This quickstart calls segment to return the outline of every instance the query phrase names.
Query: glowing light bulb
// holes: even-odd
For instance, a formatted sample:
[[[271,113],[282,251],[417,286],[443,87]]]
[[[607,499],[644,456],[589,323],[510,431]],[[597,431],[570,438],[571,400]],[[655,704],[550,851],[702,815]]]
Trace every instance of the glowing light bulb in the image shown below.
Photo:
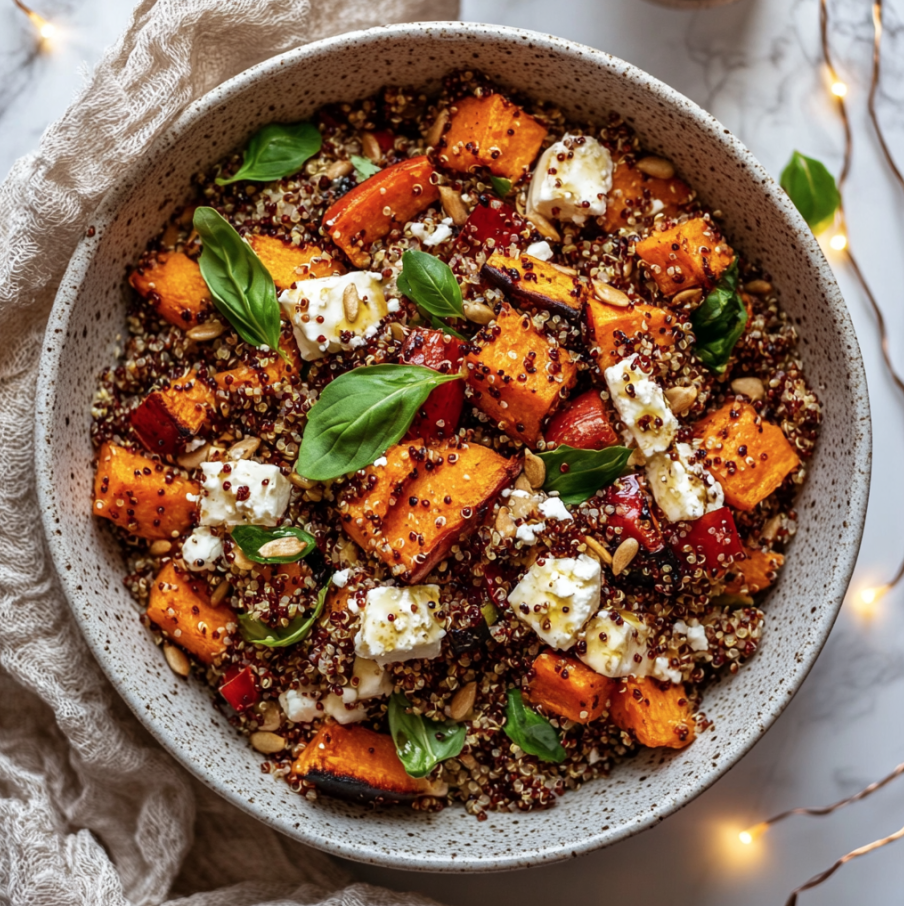
[[[868,587],[863,589],[852,598],[851,603],[853,609],[860,618],[867,619],[871,619],[876,616],[878,609],[878,604],[891,587],[887,584],[874,587]]]
[[[833,95],[839,98],[842,98],[846,96],[848,89],[846,84],[839,80],[835,80],[832,84],[830,89]]]
[[[744,845],[750,845],[768,829],[768,823],[764,822],[760,823],[751,827],[741,831],[738,836],[739,841]]]
[[[847,246],[847,236],[843,233],[838,233],[831,237],[829,244],[833,250],[840,251],[844,250]]]
[[[753,840],[752,834],[749,831],[745,830],[739,833],[739,839],[742,844],[748,845],[752,844]]]
[[[57,28],[53,23],[45,21],[39,27],[38,31],[41,38],[46,41],[52,40],[57,35]]]

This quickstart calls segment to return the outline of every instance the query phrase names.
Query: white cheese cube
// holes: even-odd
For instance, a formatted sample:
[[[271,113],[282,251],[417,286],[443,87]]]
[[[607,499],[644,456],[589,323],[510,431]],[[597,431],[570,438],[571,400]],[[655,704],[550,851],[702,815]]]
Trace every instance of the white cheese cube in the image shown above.
[[[213,570],[218,559],[223,555],[224,549],[222,539],[216,535],[207,526],[203,525],[195,528],[183,544],[182,557],[189,569],[196,571]]]
[[[355,638],[355,651],[358,656],[374,660],[381,666],[417,658],[436,658],[441,652],[441,641],[446,633],[441,623],[434,615],[439,606],[440,588],[434,584],[402,588],[385,586],[368,591],[359,630]]]
[[[305,722],[309,723],[318,718],[319,714],[317,707],[317,698],[312,695],[307,694],[291,689],[279,694],[279,703],[288,719],[295,723]]]
[[[342,275],[301,281],[296,288],[283,291],[278,298],[285,314],[293,325],[293,332],[302,357],[305,361],[314,361],[328,354],[350,349],[363,342],[363,337],[371,335],[388,310],[382,287],[382,276],[378,273],[357,271]],[[360,300],[357,315],[353,323],[347,320],[343,297],[350,284],[355,286]]]
[[[679,428],[678,421],[670,408],[661,388],[641,366],[639,354],[635,354],[606,369],[604,374],[611,399],[622,420],[635,439],[638,447],[645,457],[664,451],[670,446]]]
[[[544,152],[535,169],[530,186],[527,204],[527,215],[536,212],[547,218],[568,221],[581,225],[591,216],[605,215],[608,193],[612,187],[613,162],[610,153],[593,137],[566,134],[561,141],[555,143]]]
[[[696,520],[712,510],[720,508],[724,503],[724,495],[721,486],[706,470],[696,457],[694,448],[689,444],[677,443],[672,451],[657,453],[647,460],[646,471],[651,491],[657,503],[671,522]]]
[[[322,699],[323,713],[341,724],[347,724],[360,721],[366,718],[367,714],[366,708],[357,702],[357,697],[354,690],[348,687],[343,690],[342,695],[337,695],[331,692]]]
[[[393,691],[393,683],[386,669],[375,661],[357,656],[353,668],[353,678],[358,680],[358,684],[352,686],[359,701],[390,695]]]
[[[276,526],[288,506],[292,485],[276,465],[257,463],[249,459],[231,463],[209,462],[200,464],[203,475],[201,483],[200,522],[202,526],[233,525]]]
[[[566,650],[574,645],[583,626],[598,610],[600,603],[600,564],[594,559],[582,553],[578,558],[561,558],[545,557],[535,562],[509,595],[508,599],[514,613],[534,630],[541,639],[555,649]]]
[[[612,678],[631,676],[643,677],[649,673],[651,666],[650,660],[646,656],[649,630],[637,617],[628,611],[614,611],[602,610],[587,624],[582,635],[586,648],[585,653],[577,655],[583,662],[597,673]]]
[[[694,651],[706,651],[709,647],[708,640],[706,635],[705,626],[696,621],[689,625],[679,619],[674,625],[674,632],[685,635],[688,646]]]

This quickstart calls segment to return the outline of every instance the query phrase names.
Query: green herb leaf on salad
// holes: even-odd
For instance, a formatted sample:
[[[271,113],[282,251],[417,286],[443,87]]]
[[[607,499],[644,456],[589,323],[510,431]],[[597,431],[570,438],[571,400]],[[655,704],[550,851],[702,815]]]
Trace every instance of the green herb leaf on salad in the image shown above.
[[[409,704],[405,696],[396,692],[389,700],[388,713],[390,732],[399,757],[407,773],[414,778],[425,778],[440,762],[458,755],[463,747],[467,731],[465,725],[449,721],[438,722],[416,714],[408,712]]]
[[[505,199],[511,191],[512,187],[512,180],[506,178],[495,176],[491,176],[490,181],[496,194],[497,194],[500,199]]]
[[[548,492],[558,491],[563,503],[569,506],[577,505],[590,497],[598,490],[610,484],[623,474],[632,451],[622,446],[611,446],[602,450],[577,449],[566,445],[560,445],[555,450],[536,453],[546,464],[546,479],[542,489]]]
[[[233,539],[243,552],[251,561],[262,564],[282,564],[294,562],[307,556],[316,548],[316,541],[313,536],[299,528],[292,526],[284,526],[271,529],[265,529],[258,526],[247,525],[233,527],[231,534]],[[300,553],[290,556],[265,557],[260,555],[259,551],[266,543],[283,538],[296,538],[306,546]]]
[[[840,194],[833,176],[821,162],[795,151],[782,173],[780,183],[810,227],[816,235],[831,225],[841,202]]]
[[[242,166],[233,176],[214,180],[221,186],[243,180],[269,182],[298,172],[305,162],[320,151],[323,139],[317,127],[309,122],[292,124],[269,124],[257,132],[249,141],[244,153]]]
[[[559,735],[549,721],[533,710],[525,706],[520,690],[514,687],[509,689],[507,695],[506,722],[503,729],[507,736],[525,752],[544,761],[560,763],[565,759],[566,753],[561,744]]]
[[[744,332],[748,317],[747,311],[738,289],[738,263],[736,258],[691,317],[696,339],[696,355],[716,374],[723,374],[736,342]]]
[[[368,159],[358,155],[350,155],[350,160],[354,167],[359,180],[362,182],[377,173],[381,172],[381,168]]]
[[[246,641],[271,648],[281,648],[299,643],[307,637],[323,610],[332,579],[328,579],[318,593],[315,607],[310,613],[296,616],[287,627],[275,629],[264,624],[248,613],[237,615],[240,633]]]
[[[464,378],[462,374],[443,374],[419,365],[383,364],[356,368],[338,377],[326,386],[308,416],[296,469],[303,477],[318,481],[331,480],[358,470],[372,463],[402,438],[432,390],[444,383]]]
[[[462,318],[464,314],[461,288],[451,268],[435,256],[418,250],[406,250],[402,256],[403,269],[397,280],[398,289],[427,313],[438,318]]]

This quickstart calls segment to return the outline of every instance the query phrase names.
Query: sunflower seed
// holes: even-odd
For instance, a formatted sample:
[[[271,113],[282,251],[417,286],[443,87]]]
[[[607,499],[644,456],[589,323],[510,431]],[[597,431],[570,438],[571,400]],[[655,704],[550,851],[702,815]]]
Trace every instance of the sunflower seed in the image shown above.
[[[693,405],[698,395],[698,391],[695,385],[689,386],[677,386],[670,388],[665,391],[665,395],[674,414],[679,415],[689,410]]]
[[[547,262],[551,267],[564,274],[570,276],[574,276],[578,274],[577,269],[556,263],[551,261]]]
[[[404,342],[407,337],[408,332],[405,326],[399,322],[391,322],[390,327],[390,331],[394,339],[400,342]]]
[[[438,189],[442,206],[444,211],[452,220],[456,226],[462,226],[467,220],[469,215],[467,208],[462,200],[460,193],[447,186],[440,186]]]
[[[737,394],[745,395],[753,401],[762,400],[765,396],[765,387],[763,383],[759,378],[753,377],[744,377],[735,379],[731,383],[731,388]]]
[[[761,296],[767,295],[773,291],[773,287],[771,283],[762,279],[757,279],[749,282],[744,285],[744,290],[749,293]]]
[[[343,306],[346,320],[349,324],[353,324],[358,317],[361,300],[357,288],[354,283],[350,283],[345,289],[343,293]]]
[[[596,297],[605,303],[618,307],[628,307],[631,303],[630,298],[622,291],[598,279],[592,281],[593,290]]]
[[[218,321],[212,320],[195,326],[186,331],[186,337],[191,340],[197,342],[203,342],[215,339],[221,335],[226,329],[224,324]]]
[[[369,132],[364,132],[361,137],[361,143],[364,156],[374,163],[378,162],[382,157],[382,151],[379,142],[373,133]]]
[[[450,115],[448,108],[445,108],[438,114],[436,119],[429,129],[425,136],[426,145],[436,148],[445,130],[446,125],[449,121]]]
[[[190,471],[196,468],[202,463],[207,461],[211,448],[211,444],[205,444],[196,450],[183,454],[175,459],[178,465],[182,468]]]
[[[283,737],[271,732],[265,731],[258,731],[253,733],[249,737],[252,747],[262,754],[273,754],[282,751],[285,747],[285,740]]]
[[[585,535],[584,540],[590,552],[606,565],[611,567],[613,560],[612,556],[609,552],[603,545],[590,535]]]
[[[516,529],[514,522],[511,517],[508,507],[504,506],[500,508],[495,521],[495,529],[502,538],[510,538],[514,536]]]
[[[554,226],[542,215],[537,212],[531,211],[526,216],[530,222],[544,238],[553,240],[557,242],[561,240],[560,234]]]
[[[264,731],[273,731],[279,728],[281,721],[281,712],[279,707],[274,701],[263,701],[256,707],[260,715],[259,720],[259,730]]]
[[[169,553],[172,548],[172,542],[165,540],[156,540],[149,546],[149,553],[154,556],[161,556]]]
[[[163,649],[166,662],[174,673],[182,677],[187,677],[190,672],[190,663],[188,658],[182,650],[174,645],[164,644]]]
[[[301,554],[307,548],[307,543],[295,537],[276,538],[266,543],[259,548],[258,554],[262,557],[267,559],[271,558],[292,557]]]
[[[488,324],[495,318],[495,314],[492,308],[483,303],[475,302],[466,302],[463,307],[465,317],[474,323],[482,325]]]
[[[776,515],[767,521],[760,535],[760,540],[770,542],[774,540],[782,525],[782,519],[781,515]]]
[[[349,175],[353,172],[354,166],[350,160],[337,160],[328,166],[324,174],[331,180],[335,180]]]
[[[546,469],[544,461],[529,450],[525,450],[524,463],[523,471],[529,482],[532,489],[537,489],[542,487],[546,478]]]
[[[237,461],[250,458],[258,449],[261,442],[260,438],[254,437],[246,437],[230,446],[226,453],[226,459],[233,461]]]
[[[241,570],[249,571],[255,568],[255,563],[249,559],[241,549],[236,544],[233,548],[233,552],[234,558],[233,563],[235,567]]]
[[[307,490],[316,487],[317,482],[311,480],[304,477],[293,471],[289,474],[288,479],[294,486]]]
[[[637,169],[646,174],[655,178],[666,179],[672,178],[675,174],[675,169],[673,163],[665,159],[655,156],[648,156],[637,162]]]
[[[694,288],[681,291],[672,298],[672,304],[677,305],[694,304],[702,299],[703,295],[702,289],[698,288]]]
[[[471,681],[457,691],[451,700],[449,713],[453,720],[460,721],[472,710],[476,699],[476,693],[477,685],[476,681]]]
[[[639,544],[637,540],[633,538],[625,538],[616,549],[613,555],[612,561],[612,569],[613,575],[618,576],[629,566],[638,552],[639,548]]]

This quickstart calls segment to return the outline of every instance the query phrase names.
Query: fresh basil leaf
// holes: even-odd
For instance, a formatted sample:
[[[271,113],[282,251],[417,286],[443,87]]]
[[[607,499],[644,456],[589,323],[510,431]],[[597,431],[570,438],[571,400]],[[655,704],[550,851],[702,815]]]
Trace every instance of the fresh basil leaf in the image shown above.
[[[454,274],[449,266],[434,256],[418,250],[406,250],[402,256],[403,269],[397,280],[398,289],[425,311],[438,318],[462,318],[464,314],[461,289]]]
[[[747,311],[738,289],[738,263],[736,258],[718,282],[691,316],[696,342],[695,350],[699,358],[716,374],[723,374],[736,342],[743,333],[748,319]]]
[[[632,450],[621,446],[611,446],[601,450],[576,449],[567,445],[560,445],[555,450],[536,453],[546,464],[546,478],[542,489],[548,492],[557,490],[563,503],[570,506],[578,505],[593,495],[597,490],[610,484],[623,474]]]
[[[244,153],[243,164],[233,176],[225,178],[220,177],[215,180],[218,185],[224,185],[244,180],[251,181],[269,182],[298,172],[305,162],[320,151],[323,139],[317,127],[309,122],[293,124],[283,124],[275,123],[265,126],[250,139]]]
[[[500,199],[505,199],[511,191],[512,185],[512,181],[509,179],[495,176],[491,176],[490,181],[496,194],[498,195]]]
[[[357,368],[340,376],[328,384],[309,413],[296,470],[304,477],[318,481],[331,480],[355,471],[372,463],[403,436],[432,390],[443,383],[464,378],[462,374],[443,374],[419,365],[384,364]]]
[[[469,339],[463,334],[454,328],[450,326],[443,320],[432,315],[428,312],[420,310],[423,317],[430,323],[433,328],[453,336],[467,343]]]
[[[328,579],[319,591],[314,609],[307,615],[303,614],[296,616],[286,628],[274,629],[266,625],[247,613],[237,615],[240,633],[246,641],[272,648],[281,648],[299,643],[307,637],[323,610],[332,579]]]
[[[350,155],[350,159],[356,171],[359,181],[363,181],[377,173],[381,172],[381,168],[368,159],[358,155]]]
[[[316,548],[316,541],[313,536],[299,528],[292,526],[285,526],[267,530],[255,525],[241,525],[233,528],[231,534],[233,539],[248,558],[254,562],[262,564],[281,564],[294,562],[307,556]],[[279,557],[264,557],[259,554],[260,548],[267,543],[277,539],[295,537],[306,545],[303,551],[293,556]]]
[[[409,776],[416,778],[426,777],[440,762],[458,755],[463,747],[467,730],[465,726],[451,721],[438,722],[407,711],[409,705],[405,696],[395,692],[389,700],[388,715],[390,732],[400,760]]]
[[[835,214],[841,203],[841,198],[834,177],[820,161],[805,156],[795,150],[781,175],[781,185],[815,234],[821,232],[832,224]]]
[[[231,225],[213,207],[197,207],[193,217],[193,226],[201,238],[202,246],[199,268],[217,307],[244,341],[255,346],[267,345],[275,351],[280,351],[280,310],[273,279],[256,254]]]
[[[516,688],[510,688],[507,695],[506,722],[503,729],[507,736],[525,752],[548,762],[560,763],[566,758],[566,751],[562,746],[558,734],[549,721],[533,710],[525,707],[520,690]]]

